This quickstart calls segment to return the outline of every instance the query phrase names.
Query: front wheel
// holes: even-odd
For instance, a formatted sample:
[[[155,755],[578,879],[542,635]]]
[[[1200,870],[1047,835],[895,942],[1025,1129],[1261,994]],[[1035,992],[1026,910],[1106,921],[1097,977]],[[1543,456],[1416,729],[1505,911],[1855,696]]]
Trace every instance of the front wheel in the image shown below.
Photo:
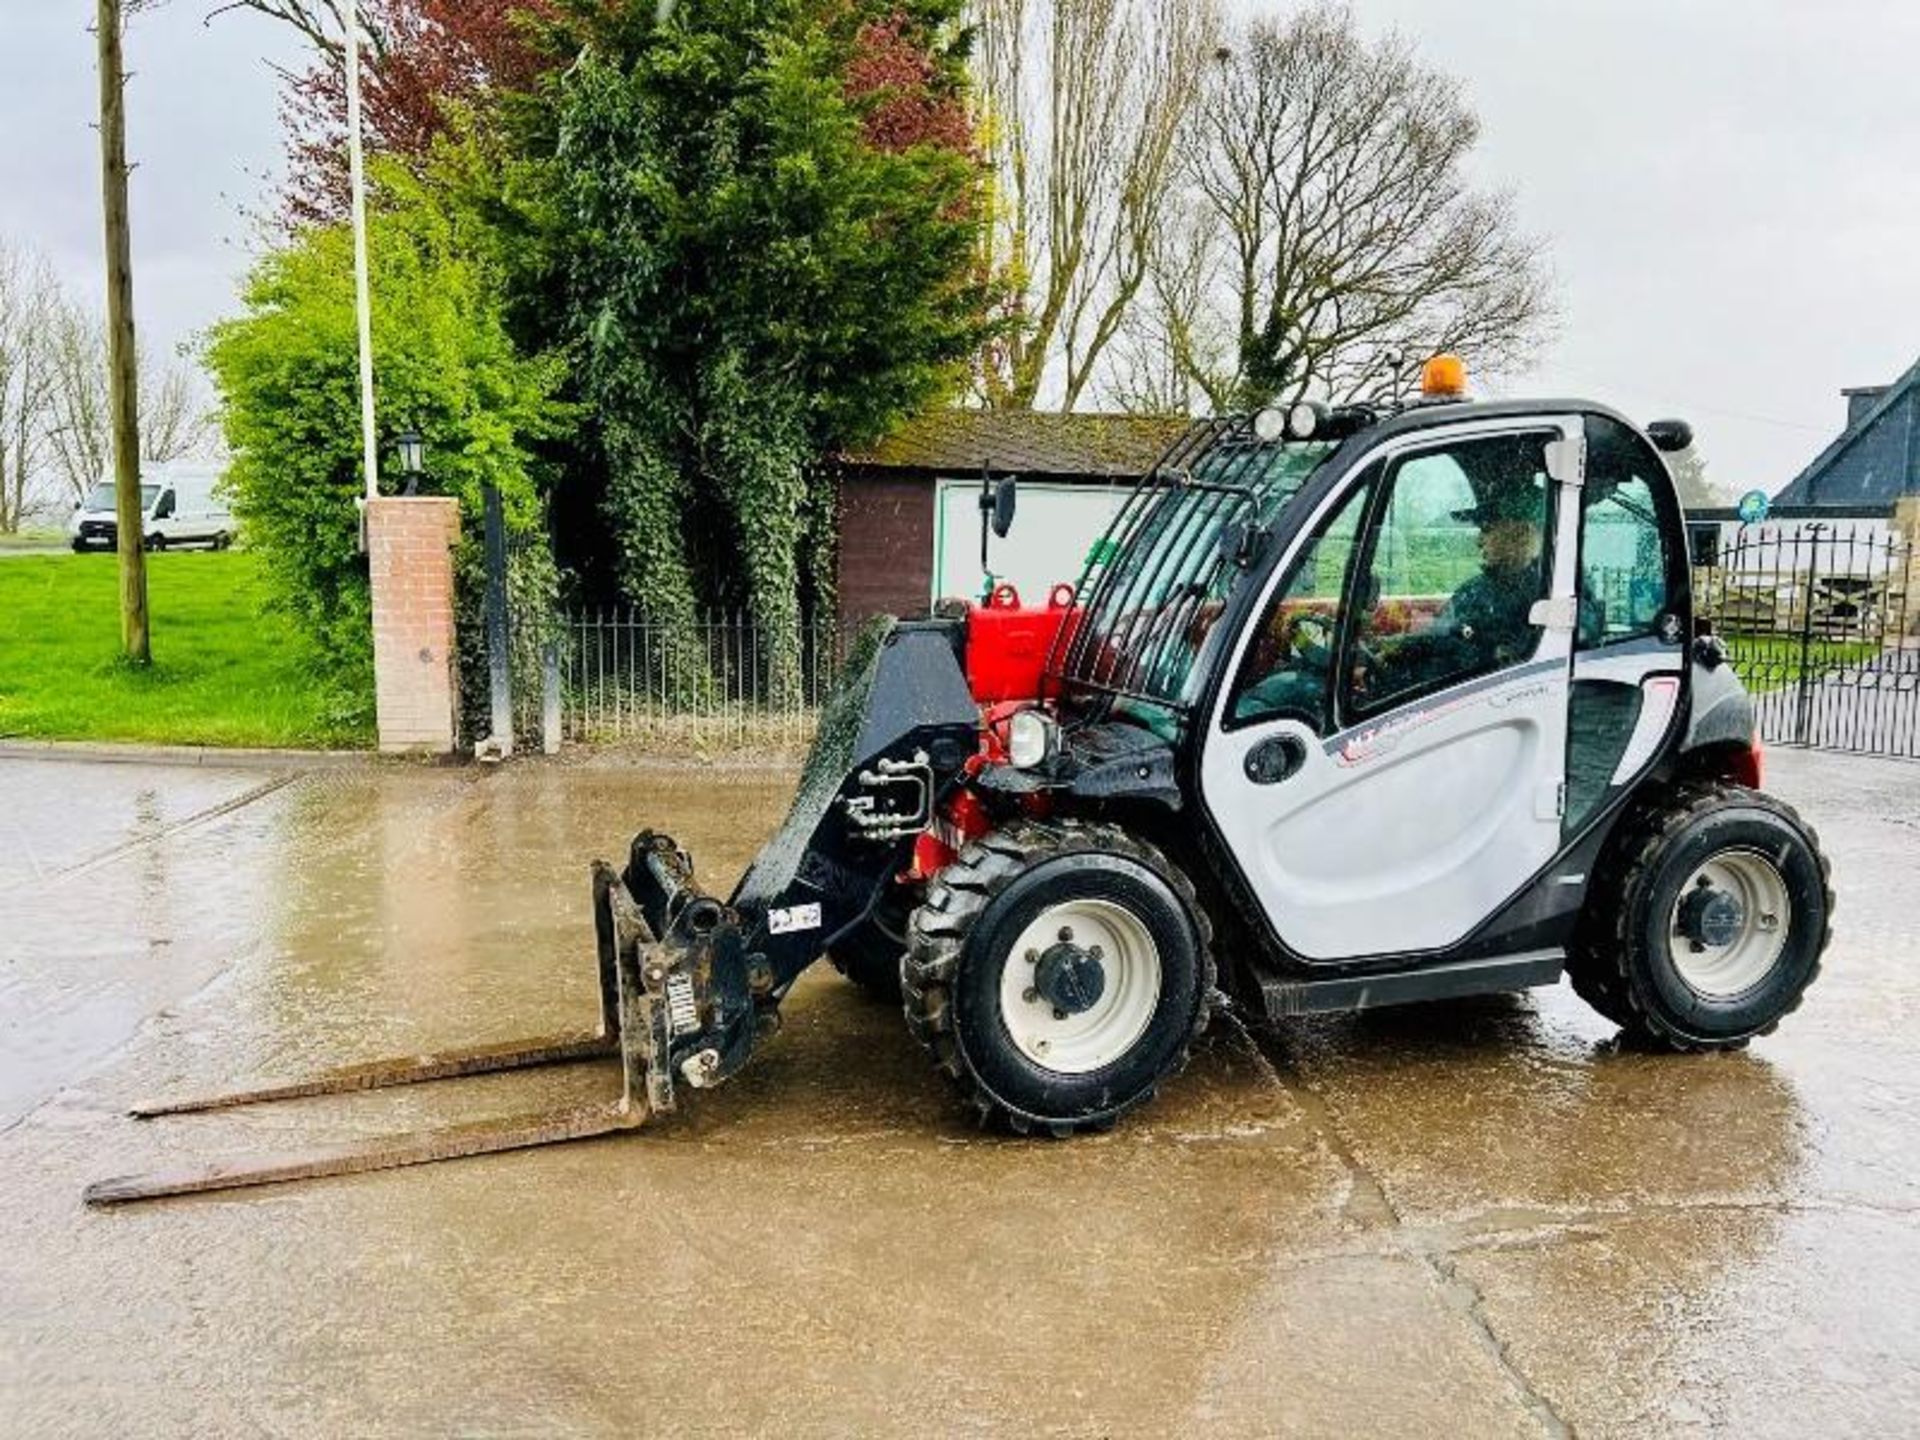
[[[1774,1029],[1798,1004],[1816,976],[1831,934],[1829,867],[1811,828],[1789,806],[1758,792],[1726,784],[1690,786],[1630,817],[1598,869],[1568,973],[1581,996],[1636,1040],[1680,1050],[1733,1048]]]
[[[1154,1095],[1158,1085],[1185,1065],[1190,1043],[1207,1025],[1215,974],[1208,921],[1188,880],[1158,851],[1111,825],[1021,823],[975,841],[933,883],[909,925],[903,1004],[910,1027],[982,1120],[999,1120],[1018,1133],[1042,1130],[1060,1136],[1105,1126]]]
[[[147,537],[144,543],[144,548],[150,552],[158,552],[167,548],[167,538],[164,534],[155,533]]]

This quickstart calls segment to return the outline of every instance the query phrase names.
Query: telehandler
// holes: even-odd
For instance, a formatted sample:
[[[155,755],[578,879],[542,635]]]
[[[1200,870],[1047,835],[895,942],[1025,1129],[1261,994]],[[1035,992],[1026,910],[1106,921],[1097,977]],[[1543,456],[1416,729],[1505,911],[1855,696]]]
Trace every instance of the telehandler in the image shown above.
[[[1833,897],[1815,834],[1788,806],[1765,794],[1753,703],[1692,606],[1684,517],[1662,453],[1691,443],[1681,421],[1640,429],[1608,408],[1576,401],[1469,403],[1458,360],[1440,356],[1411,404],[1293,407],[1196,423],[1139,484],[1073,584],[1030,606],[1007,587],[920,620],[876,622],[843,669],[786,820],[724,900],[699,888],[690,856],[667,835],[641,831],[623,866],[592,871],[603,1017],[598,1033],[365,1065],[259,1091],[142,1106],[148,1116],[618,1054],[624,1095],[587,1111],[97,1183],[87,1199],[103,1204],[496,1151],[631,1128],[735,1074],[779,1026],[781,1004],[802,972],[827,955],[859,983],[899,995],[908,1027],[982,1121],[1058,1137],[1105,1128],[1153,1096],[1223,1004],[1272,1019],[1551,985],[1561,977],[1634,1042],[1688,1052],[1741,1046],[1797,1007],[1828,945]],[[1003,533],[1017,493],[1007,479],[996,498]]]

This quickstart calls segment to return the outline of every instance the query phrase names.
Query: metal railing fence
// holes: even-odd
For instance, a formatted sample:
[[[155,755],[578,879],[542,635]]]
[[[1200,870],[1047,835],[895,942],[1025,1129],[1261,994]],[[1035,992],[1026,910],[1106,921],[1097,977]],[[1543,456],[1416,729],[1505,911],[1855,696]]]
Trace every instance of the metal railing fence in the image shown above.
[[[707,613],[690,623],[656,622],[623,605],[561,611],[545,629],[557,686],[561,735],[567,742],[631,743],[701,754],[722,750],[792,754],[810,745],[818,715],[861,626],[833,621],[802,624],[798,634],[798,652],[777,645],[770,630],[743,613]],[[528,733],[542,733],[537,717],[527,712],[518,724]],[[522,703],[530,707],[540,698],[531,686]]]
[[[802,624],[795,649],[776,646],[768,630],[745,613],[709,613],[680,625],[651,619],[624,605],[550,610],[516,597],[512,606],[511,664],[514,729],[521,749],[545,742],[630,743],[672,753],[748,752],[793,758],[810,745],[819,712],[862,626],[830,619]],[[1754,694],[1768,742],[1920,759],[1920,561],[1913,546],[1896,534],[1805,527],[1756,528],[1693,569],[1694,609],[1727,643],[1735,670]],[[1637,603],[1627,587],[1610,603]]]
[[[1734,667],[1756,699],[1764,738],[1769,742],[1920,759],[1920,568],[1913,546],[1898,534],[1818,523],[1787,528],[1758,527],[1713,554],[1713,564],[1693,569],[1695,610],[1728,645]]]

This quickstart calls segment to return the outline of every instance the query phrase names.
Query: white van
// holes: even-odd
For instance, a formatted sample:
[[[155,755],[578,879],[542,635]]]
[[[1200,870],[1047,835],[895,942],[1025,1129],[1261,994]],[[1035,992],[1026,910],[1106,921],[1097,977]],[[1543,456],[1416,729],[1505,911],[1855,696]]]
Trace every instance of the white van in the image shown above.
[[[230,544],[235,528],[233,517],[215,491],[223,473],[220,466],[180,464],[143,466],[141,492],[142,527],[145,549],[160,550],[175,545],[201,544],[222,550]],[[110,479],[98,484],[74,512],[68,527],[72,549],[78,553],[93,548],[116,549],[118,526],[115,483]]]

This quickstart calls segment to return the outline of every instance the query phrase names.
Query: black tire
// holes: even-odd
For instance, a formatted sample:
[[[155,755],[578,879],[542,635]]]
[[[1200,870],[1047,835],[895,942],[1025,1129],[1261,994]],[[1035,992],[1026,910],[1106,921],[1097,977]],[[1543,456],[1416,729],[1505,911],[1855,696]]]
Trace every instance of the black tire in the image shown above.
[[[71,540],[71,548],[72,552],[77,554],[86,553],[90,547],[86,542],[78,538]]]
[[[905,895],[888,894],[876,906],[873,916],[836,945],[830,959],[846,978],[878,998],[897,1003],[902,999],[902,966],[908,946],[907,930],[912,910]]]
[[[1830,937],[1834,902],[1828,862],[1819,849],[1817,835],[1792,808],[1766,794],[1726,783],[1694,783],[1680,787],[1626,817],[1598,866],[1567,969],[1575,991],[1637,1044],[1682,1052],[1738,1048],[1756,1036],[1770,1034],[1799,1003],[1816,976]],[[1738,995],[1707,994],[1689,984],[1673,960],[1673,919],[1682,887],[1713,856],[1746,851],[1764,855],[1782,881],[1791,908],[1786,943],[1768,971]]]
[[[906,1022],[983,1123],[1001,1123],[1017,1133],[1069,1134],[1109,1128],[1119,1116],[1151,1099],[1160,1083],[1185,1067],[1191,1044],[1210,1020],[1215,980],[1210,923],[1188,879],[1157,850],[1112,825],[1065,822],[1021,822],[973,842],[929,887],[924,903],[912,915],[903,978]],[[1159,990],[1143,1031],[1116,1059],[1082,1074],[1040,1066],[1018,1047],[1001,1012],[1001,982],[1006,965],[1024,963],[1011,952],[1023,930],[1049,908],[1073,900],[1105,902],[1126,911],[1151,939],[1159,968]]]
[[[167,549],[167,539],[164,535],[156,533],[145,538],[144,547],[148,552],[158,552]]]
[[[226,551],[231,545],[231,536],[225,532],[219,532],[213,538],[211,548],[215,551]]]

